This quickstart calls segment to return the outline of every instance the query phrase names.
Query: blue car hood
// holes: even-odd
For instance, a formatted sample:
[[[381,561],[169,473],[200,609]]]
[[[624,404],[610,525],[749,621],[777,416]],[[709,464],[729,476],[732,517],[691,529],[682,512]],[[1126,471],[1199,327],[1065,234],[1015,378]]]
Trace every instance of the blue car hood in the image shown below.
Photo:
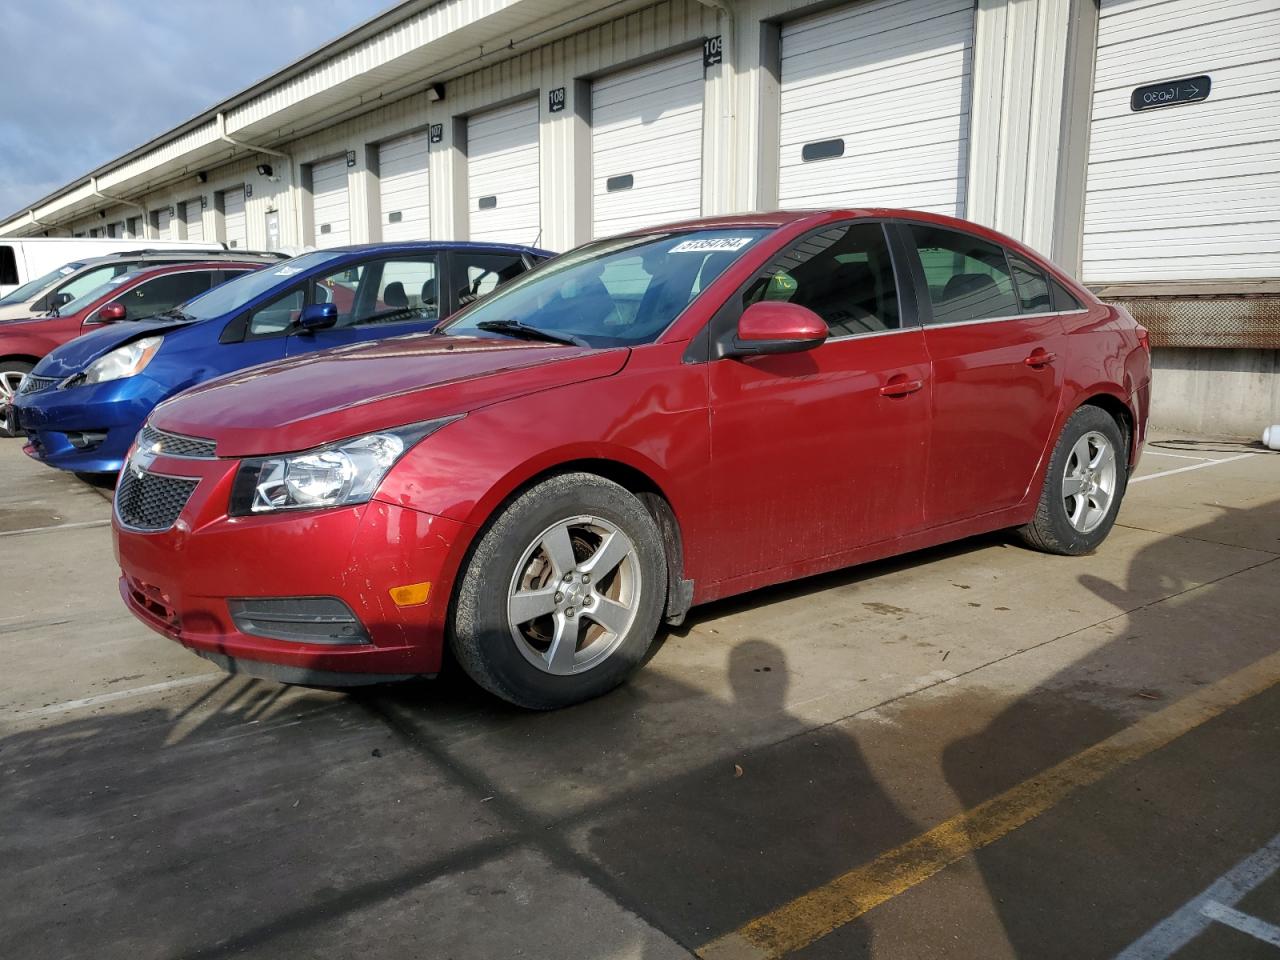
[[[60,379],[81,372],[91,363],[112,350],[135,339],[189,326],[191,322],[153,319],[133,321],[125,320],[110,324],[83,335],[57,348],[41,360],[33,370],[33,374]]]

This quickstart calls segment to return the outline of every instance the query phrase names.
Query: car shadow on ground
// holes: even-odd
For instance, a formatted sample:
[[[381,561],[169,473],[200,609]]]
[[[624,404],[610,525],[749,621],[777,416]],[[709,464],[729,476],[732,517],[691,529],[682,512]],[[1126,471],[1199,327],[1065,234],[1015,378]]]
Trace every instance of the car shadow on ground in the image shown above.
[[[804,654],[763,636],[745,636],[729,653],[727,697],[654,668],[602,699],[556,713],[530,714],[495,701],[448,667],[439,680],[335,695],[226,676],[184,709],[149,708],[82,716],[0,738],[5,787],[0,793],[0,926],[15,957],[79,956],[90,943],[99,957],[276,956],[315,948],[329,956],[406,957],[431,954],[376,940],[377,917],[392,913],[405,925],[433,899],[449,906],[473,933],[450,948],[450,957],[484,956],[484,930],[528,920],[515,897],[476,898],[444,882],[522,850],[535,850],[553,872],[578,877],[691,950],[933,826],[919,815],[921,783],[952,791],[957,809],[971,807],[1194,689],[1275,651],[1277,638],[1256,619],[1276,610],[1241,611],[1240,579],[1268,577],[1274,593],[1277,565],[1262,554],[1241,578],[1198,586],[1180,573],[1179,537],[1162,537],[1136,555],[1123,582],[1084,581],[1117,608],[1106,641],[1011,703],[978,688],[902,702],[890,720],[813,726],[788,708],[789,661]],[[980,886],[968,909],[994,916],[1008,944],[984,957],[1108,956],[1210,880],[1258,835],[1275,833],[1274,817],[1265,815],[1213,855],[1179,861],[1161,884],[1135,884],[1126,865],[1135,853],[1114,830],[1087,836],[1066,878],[1057,865],[1038,871],[998,843],[975,856]],[[913,943],[881,931],[884,906],[836,930],[805,951],[805,957],[957,956],[966,931],[921,923]],[[1000,542],[996,535],[725,601],[697,616],[713,616],[862,580]],[[612,944],[566,942],[556,960],[614,955],[656,959],[667,952],[621,928]],[[1280,530],[1279,501],[1249,510],[1250,522]],[[1073,822],[1070,833],[1047,833],[1041,853],[1075,844],[1083,827]],[[1113,896],[1105,921],[1085,910],[1100,884]],[[1061,935],[1074,922],[1091,931],[1089,943]],[[1216,520],[1183,535],[1213,542]],[[1134,843],[1145,819],[1119,818]],[[1217,786],[1209,783],[1197,807],[1211,810]],[[900,770],[869,762],[898,752]],[[939,741],[938,751],[913,749],[917,737]],[[1153,606],[1152,594],[1179,599]]]

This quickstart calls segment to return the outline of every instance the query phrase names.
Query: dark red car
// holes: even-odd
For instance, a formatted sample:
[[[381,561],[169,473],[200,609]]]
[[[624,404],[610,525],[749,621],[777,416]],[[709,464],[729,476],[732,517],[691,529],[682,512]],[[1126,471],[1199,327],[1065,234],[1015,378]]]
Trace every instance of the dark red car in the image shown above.
[[[501,697],[533,709],[565,705],[609,690],[639,664],[663,621],[679,622],[691,606],[764,586],[999,528],[1014,528],[1034,547],[1066,555],[1091,551],[1106,537],[1143,444],[1148,404],[1150,354],[1144,329],[1011,239],[959,220],[905,211],[862,210],[755,215],[697,221],[594,242],[553,260],[456,316],[434,333],[304,356],[200,386],[157,408],[122,473],[116,496],[115,528],[123,598],[141,620],[229,670],[301,683],[348,684],[434,674],[447,643],[470,676]]]
[[[24,374],[32,369],[39,360],[63,344],[110,321],[145,319],[164,312],[207,291],[212,287],[246,271],[254,270],[274,261],[256,254],[242,262],[227,258],[139,267],[119,274],[44,315],[21,319],[0,321],[0,437],[12,434],[5,421],[5,412]]]

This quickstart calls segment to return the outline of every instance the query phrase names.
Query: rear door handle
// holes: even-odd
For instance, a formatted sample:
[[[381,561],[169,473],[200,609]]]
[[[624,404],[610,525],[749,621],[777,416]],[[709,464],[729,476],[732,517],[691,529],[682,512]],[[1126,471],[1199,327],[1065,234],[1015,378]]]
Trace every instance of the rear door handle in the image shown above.
[[[898,375],[882,386],[879,391],[882,396],[889,397],[902,397],[923,389],[924,381],[920,379],[909,380],[903,375]]]
[[[1057,354],[1038,349],[1023,360],[1024,364],[1031,367],[1042,367],[1053,363],[1056,359]]]

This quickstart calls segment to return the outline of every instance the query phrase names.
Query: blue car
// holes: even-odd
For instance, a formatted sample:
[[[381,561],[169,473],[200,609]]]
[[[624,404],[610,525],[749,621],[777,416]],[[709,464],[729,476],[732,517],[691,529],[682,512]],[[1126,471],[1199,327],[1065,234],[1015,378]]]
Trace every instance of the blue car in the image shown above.
[[[65,344],[43,358],[22,382],[11,408],[15,426],[29,437],[28,454],[54,467],[84,473],[118,472],[146,416],[162,401],[201,382],[254,365],[326,348],[430,330],[438,321],[551,256],[547,251],[516,245],[465,243],[401,243],[354,246],[308,253],[227,282],[169,312],[147,320],[116,322]]]

